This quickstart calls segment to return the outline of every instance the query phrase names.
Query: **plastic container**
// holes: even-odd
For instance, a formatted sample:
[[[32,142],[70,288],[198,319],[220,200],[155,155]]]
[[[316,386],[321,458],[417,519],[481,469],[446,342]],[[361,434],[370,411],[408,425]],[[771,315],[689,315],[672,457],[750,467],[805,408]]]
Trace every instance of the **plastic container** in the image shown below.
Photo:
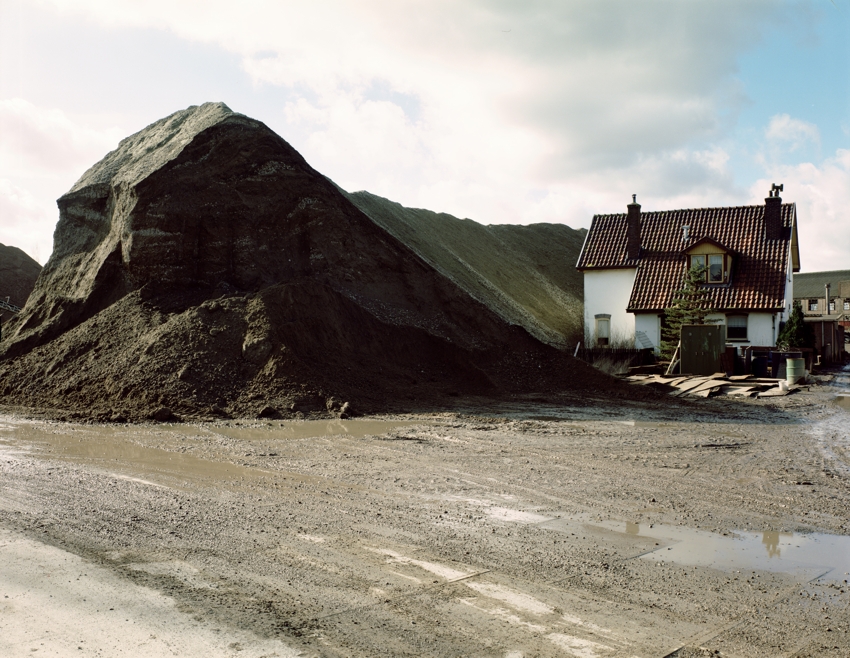
[[[798,381],[804,378],[806,374],[805,369],[805,358],[786,358],[786,379],[789,385],[793,385]]]

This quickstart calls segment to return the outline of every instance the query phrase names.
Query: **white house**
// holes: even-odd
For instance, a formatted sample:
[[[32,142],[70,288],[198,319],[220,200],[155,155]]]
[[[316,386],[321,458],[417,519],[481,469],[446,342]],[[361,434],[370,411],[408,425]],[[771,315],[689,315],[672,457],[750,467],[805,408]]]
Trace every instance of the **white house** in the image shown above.
[[[634,197],[625,214],[595,215],[577,264],[584,277],[585,332],[588,345],[633,344],[639,348],[659,348],[664,310],[670,306],[674,292],[682,288],[687,270],[695,266],[706,267],[704,288],[710,292],[711,304],[719,313],[709,317],[725,324],[728,344],[774,346],[782,322],[788,318],[793,298],[793,273],[800,270],[795,204],[784,204],[778,195],[783,186],[774,186],[764,205],[643,212]]]

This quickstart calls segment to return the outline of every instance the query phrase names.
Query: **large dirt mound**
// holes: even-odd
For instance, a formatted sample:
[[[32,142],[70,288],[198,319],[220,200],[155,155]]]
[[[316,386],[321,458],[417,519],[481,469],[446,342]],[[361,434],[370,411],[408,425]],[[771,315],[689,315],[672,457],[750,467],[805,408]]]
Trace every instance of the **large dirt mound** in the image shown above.
[[[0,401],[65,409],[98,417],[146,417],[162,406],[187,416],[217,413],[273,415],[316,410],[338,411],[343,401],[363,410],[431,404],[447,395],[608,385],[608,378],[506,322],[360,211],[328,180],[310,167],[290,145],[261,123],[212,103],[175,113],[128,138],[89,171],[58,202],[60,213],[53,252],[20,316],[9,325],[9,335],[0,348]]]
[[[576,230],[561,224],[505,225],[483,225],[473,221],[427,210],[410,208],[364,191],[346,194],[353,203],[376,222],[411,248],[435,268],[449,277],[475,298],[483,302],[508,322],[522,326],[540,340],[563,347],[569,346],[582,339],[583,305],[583,279],[575,268],[586,233],[585,229]]]
[[[8,297],[8,301],[15,306],[23,307],[32,291],[41,269],[41,265],[20,249],[16,247],[0,244],[0,299],[4,300]],[[11,312],[0,310],[0,321],[4,322],[11,317]]]

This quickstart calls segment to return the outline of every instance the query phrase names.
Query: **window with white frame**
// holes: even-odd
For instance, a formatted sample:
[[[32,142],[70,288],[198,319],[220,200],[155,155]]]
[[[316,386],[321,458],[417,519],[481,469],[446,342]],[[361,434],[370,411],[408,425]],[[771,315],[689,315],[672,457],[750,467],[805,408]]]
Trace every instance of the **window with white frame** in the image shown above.
[[[809,299],[808,302],[808,310],[811,311],[817,311],[818,309],[818,299]]]
[[[846,299],[844,299],[843,308],[843,310],[848,311],[850,311],[850,298]]]
[[[734,341],[747,340],[747,315],[731,315],[727,317],[727,340]]]
[[[830,312],[834,312],[836,309],[836,302],[833,300],[832,299],[829,303],[829,310]]]

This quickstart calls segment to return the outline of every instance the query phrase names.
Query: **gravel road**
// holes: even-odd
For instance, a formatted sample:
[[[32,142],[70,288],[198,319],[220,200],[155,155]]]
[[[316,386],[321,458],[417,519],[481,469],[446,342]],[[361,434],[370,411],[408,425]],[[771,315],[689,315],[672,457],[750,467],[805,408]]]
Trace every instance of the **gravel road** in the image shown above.
[[[835,394],[850,388],[850,369],[788,397],[746,401],[717,398],[687,402],[616,402],[576,396],[552,403],[518,399],[512,404],[460,399],[450,412],[346,420],[234,421],[196,425],[85,425],[27,418],[8,409],[0,417],[0,655],[296,656],[709,656],[850,656],[850,411],[836,403]]]

